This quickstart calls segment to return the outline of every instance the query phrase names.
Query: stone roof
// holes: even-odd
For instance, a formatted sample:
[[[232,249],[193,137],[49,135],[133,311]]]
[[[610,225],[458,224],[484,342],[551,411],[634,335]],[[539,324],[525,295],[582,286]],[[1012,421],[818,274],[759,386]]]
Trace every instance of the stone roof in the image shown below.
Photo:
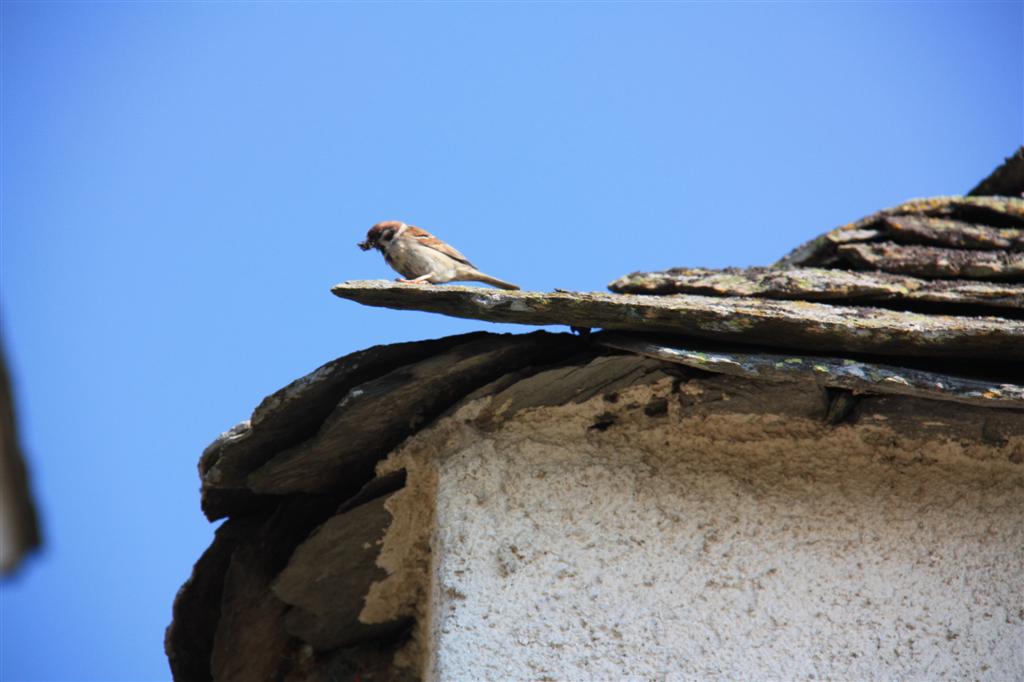
[[[1024,197],[1024,145],[1016,150],[1014,154],[1006,158],[1003,164],[996,169],[969,192],[968,196],[1001,196]]]
[[[769,267],[719,270],[676,269],[660,273],[635,273],[612,282],[613,293],[499,291],[465,286],[416,286],[386,282],[349,282],[333,287],[335,295],[369,305],[436,312],[487,321],[575,327],[578,334],[538,332],[500,335],[481,332],[435,340],[370,347],[328,363],[263,400],[249,419],[219,436],[200,459],[203,510],[210,519],[228,518],[178,596],[165,643],[176,679],[321,679],[334,675],[404,679],[391,660],[416,614],[407,611],[370,626],[358,617],[371,584],[387,575],[378,565],[379,541],[390,522],[386,501],[406,484],[404,471],[381,471],[379,463],[426,428],[474,401],[489,400],[492,407],[473,417],[478,423],[511,418],[524,408],[605,398],[610,411],[590,427],[598,434],[616,422],[616,410],[638,410],[654,419],[665,413],[666,400],[679,400],[701,413],[790,414],[817,421],[822,429],[881,423],[892,432],[989,445],[1014,464],[1024,463],[1024,325],[1021,259],[1024,200],[1013,197],[942,197],[912,201],[828,232]],[[615,405],[618,391],[668,377],[672,392],[643,404]]]
[[[334,286],[334,294],[367,305],[434,312],[485,321],[541,325],[553,325],[675,335],[699,340],[822,353],[855,353],[885,356],[1003,358],[1024,359],[1024,322],[1006,317],[924,313],[861,305],[857,306],[797,300],[783,300],[739,295],[719,296],[679,293],[668,296],[566,292],[498,291],[466,286],[416,287],[383,281],[353,281]]]
[[[803,244],[771,266],[721,269],[676,268],[661,272],[636,272],[612,281],[609,293],[497,291],[465,286],[415,287],[378,281],[345,282],[332,288],[337,296],[368,305],[428,311],[488,321],[668,334],[701,340],[824,354],[857,354],[889,357],[1024,360],[1024,199],[1010,196],[955,196],[912,200],[829,231]],[[997,179],[1016,177],[1023,162],[1020,151],[979,187],[998,185]]]
[[[911,201],[837,228],[800,246],[771,267],[715,270],[680,268],[654,273],[635,273],[616,280],[609,286],[615,292],[658,294],[691,293],[722,296],[743,296],[780,300],[803,300],[939,313],[1020,316],[1024,305],[1024,199],[997,197],[942,197]]]
[[[367,623],[360,616],[371,589],[390,575],[379,564],[382,541],[391,523],[388,500],[405,486],[405,472],[379,468],[393,451],[412,445],[428,427],[477,403],[488,406],[471,413],[475,429],[514,418],[525,409],[595,400],[608,406],[590,425],[589,434],[613,433],[616,422],[632,414],[662,419],[673,400],[699,420],[714,415],[816,424],[823,435],[838,429],[861,431],[898,450],[901,442],[958,443],[968,449],[983,446],[1016,465],[1024,462],[1024,391],[1019,384],[970,378],[846,358],[760,353],[711,347],[699,351],[673,337],[614,332],[578,336],[540,331],[522,335],[470,334],[426,342],[373,347],[333,361],[266,398],[248,421],[224,433],[204,452],[200,465],[204,510],[211,519],[228,517],[177,597],[166,645],[176,679],[326,679],[352,676],[353,670],[375,679],[406,679],[391,658],[406,640],[416,613],[403,609],[381,622]],[[666,378],[671,387],[639,404],[618,394]]]

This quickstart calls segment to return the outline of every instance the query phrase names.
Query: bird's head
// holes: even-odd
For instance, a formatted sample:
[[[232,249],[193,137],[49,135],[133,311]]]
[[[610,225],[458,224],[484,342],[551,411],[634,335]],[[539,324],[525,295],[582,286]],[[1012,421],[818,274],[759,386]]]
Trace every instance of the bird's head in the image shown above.
[[[367,234],[366,240],[357,244],[364,251],[374,248],[382,250],[386,249],[397,233],[405,224],[399,221],[382,221],[371,227]]]

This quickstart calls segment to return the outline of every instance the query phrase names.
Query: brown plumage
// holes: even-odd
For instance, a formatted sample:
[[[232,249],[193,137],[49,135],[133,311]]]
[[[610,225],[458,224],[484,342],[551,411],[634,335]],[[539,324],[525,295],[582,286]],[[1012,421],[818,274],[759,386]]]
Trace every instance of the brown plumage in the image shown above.
[[[480,271],[460,252],[424,229],[397,221],[383,221],[375,225],[368,231],[366,240],[357,245],[365,251],[375,247],[381,252],[389,266],[404,276],[397,281],[412,283],[428,282],[435,284],[453,281],[480,281],[503,289],[516,290],[518,286],[491,276]]]

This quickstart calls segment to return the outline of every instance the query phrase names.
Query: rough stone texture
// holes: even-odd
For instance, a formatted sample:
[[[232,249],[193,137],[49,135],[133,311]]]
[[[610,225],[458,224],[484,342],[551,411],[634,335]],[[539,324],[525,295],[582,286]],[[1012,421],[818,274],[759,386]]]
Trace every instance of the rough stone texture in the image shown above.
[[[837,247],[837,255],[853,264],[892,273],[913,275],[922,277],[988,279],[1004,279],[1010,281],[1024,280],[1024,253],[941,248],[928,246],[900,245],[888,242],[867,244],[842,244]]]
[[[1024,197],[1024,146],[1022,146],[992,173],[969,192],[971,196],[988,195],[995,195]]]
[[[380,548],[379,543],[392,519],[385,508],[386,497],[379,497],[333,517],[319,528],[295,550],[288,564],[275,580],[272,589],[277,598],[291,607],[283,618],[288,632],[319,650],[328,650],[395,633],[408,625],[400,619],[380,624],[366,624],[359,621],[363,597],[371,583],[387,576],[375,564]]]
[[[248,475],[245,480],[247,487],[256,493],[281,494],[300,492],[321,492],[356,482],[360,485],[372,476],[374,464],[405,438],[473,389],[523,365],[542,364],[573,350],[577,344],[570,338],[538,334],[533,336],[503,337],[490,335],[459,345],[413,364],[406,365],[350,389],[322,423],[314,436],[273,456],[268,462]]]
[[[784,388],[719,377],[719,388],[703,379],[666,379],[565,405],[528,409],[500,422],[476,418],[485,407],[473,404],[452,417],[476,432],[438,459],[429,679],[799,678],[1014,679],[1024,677],[1024,575],[1024,470],[1011,456],[1024,442],[1020,429],[1000,445],[959,442],[921,425],[917,432],[892,427],[892,398],[865,399],[850,422],[834,427],[820,418],[828,398],[823,394],[789,395]],[[516,396],[496,394],[494,412]]]
[[[616,333],[604,333],[594,338],[596,342],[606,346],[714,372],[770,381],[802,381],[824,387],[848,389],[857,393],[897,394],[986,406],[1024,409],[1024,386],[1004,381],[983,381],[889,365],[863,362],[851,359],[737,352],[681,347],[676,343]]]
[[[964,249],[1001,250],[1021,250],[1024,246],[1021,229],[999,228],[970,224],[954,220],[916,215],[882,217],[883,232],[887,238],[899,243],[931,244]]]
[[[803,267],[828,266],[837,264],[836,252],[839,246],[853,242],[900,240],[901,230],[899,226],[906,217],[915,217],[926,221],[931,232],[947,232],[945,236],[926,239],[924,232],[918,232],[913,240],[936,245],[948,245],[957,240],[968,242],[979,235],[980,229],[1007,241],[1014,250],[1024,249],[1024,199],[1000,196],[952,196],[912,200],[845,225],[813,239],[795,249],[776,263],[776,267]]]
[[[960,317],[795,301],[774,301],[735,297],[710,297],[681,294],[669,297],[563,292],[496,291],[464,286],[409,285],[384,281],[352,281],[333,286],[334,294],[366,305],[434,312],[489,321],[539,325],[560,324],[578,327],[671,333],[709,339],[820,352],[855,352],[885,355],[909,355],[938,357],[965,356],[1024,360],[1024,322],[992,317]]]
[[[870,272],[815,268],[790,268],[786,269],[753,267],[716,270],[697,268],[676,268],[661,272],[636,272],[609,283],[609,289],[617,293],[666,295],[680,293],[722,296],[752,296],[762,298],[835,302],[851,304],[884,304],[888,302],[916,302],[967,307],[981,314],[992,309],[1024,310],[1024,285],[1008,283],[953,280],[930,280],[881,272]]]
[[[565,334],[554,338],[542,331],[530,336],[499,336],[480,332],[430,341],[379,346],[345,356],[323,366],[265,399],[253,413],[253,417],[220,435],[204,452],[200,462],[203,510],[211,520],[230,515],[271,513],[280,495],[301,491],[327,494],[340,501],[348,498],[372,477],[373,464],[404,438],[464,395],[495,377],[525,366],[540,366],[584,349],[586,344]],[[408,384],[409,391],[396,390]]]
[[[988,197],[940,197],[914,200],[874,214],[831,231],[800,246],[770,268],[729,268],[722,270],[676,268],[663,272],[636,272],[613,281],[608,288],[619,293],[666,295],[693,294],[827,302],[838,305],[870,306],[947,315],[996,317],[1020,319],[1024,298],[1024,234],[1024,198]]]
[[[436,488],[436,460],[455,446],[466,433],[454,420],[442,418],[419,432],[392,453],[377,466],[384,477],[399,472],[407,472],[405,486],[388,497],[385,507],[393,519],[380,543],[377,565],[386,576],[371,585],[360,605],[359,621],[369,625],[400,621],[412,621],[410,635],[396,651],[393,661],[396,667],[407,672],[413,679],[421,679],[429,656],[430,636],[430,569],[434,528],[434,492]]]
[[[440,340],[377,346],[341,357],[322,366],[264,399],[254,411],[251,418],[224,433],[208,446],[200,459],[200,472],[203,484],[203,509],[211,521],[227,515],[232,511],[249,511],[255,506],[253,492],[245,486],[245,477],[282,450],[296,445],[314,436],[324,421],[351,389],[393,371],[398,367],[417,362],[443,351],[482,338],[482,333],[451,336]]]
[[[320,425],[352,387],[381,376],[397,367],[416,362],[456,346],[483,338],[482,332],[419,342],[377,346],[333,360],[264,399],[254,411],[250,419],[226,432],[206,449],[201,460],[201,471],[206,482],[219,485],[241,483],[245,476],[281,449],[293,445],[296,441],[315,434]]]

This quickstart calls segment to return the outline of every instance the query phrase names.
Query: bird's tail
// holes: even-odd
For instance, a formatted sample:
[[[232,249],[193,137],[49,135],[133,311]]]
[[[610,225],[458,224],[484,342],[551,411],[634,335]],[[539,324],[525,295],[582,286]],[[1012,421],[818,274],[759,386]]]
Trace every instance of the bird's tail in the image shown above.
[[[516,285],[491,276],[481,272],[477,271],[470,279],[488,284],[507,290],[518,290],[521,288]]]

